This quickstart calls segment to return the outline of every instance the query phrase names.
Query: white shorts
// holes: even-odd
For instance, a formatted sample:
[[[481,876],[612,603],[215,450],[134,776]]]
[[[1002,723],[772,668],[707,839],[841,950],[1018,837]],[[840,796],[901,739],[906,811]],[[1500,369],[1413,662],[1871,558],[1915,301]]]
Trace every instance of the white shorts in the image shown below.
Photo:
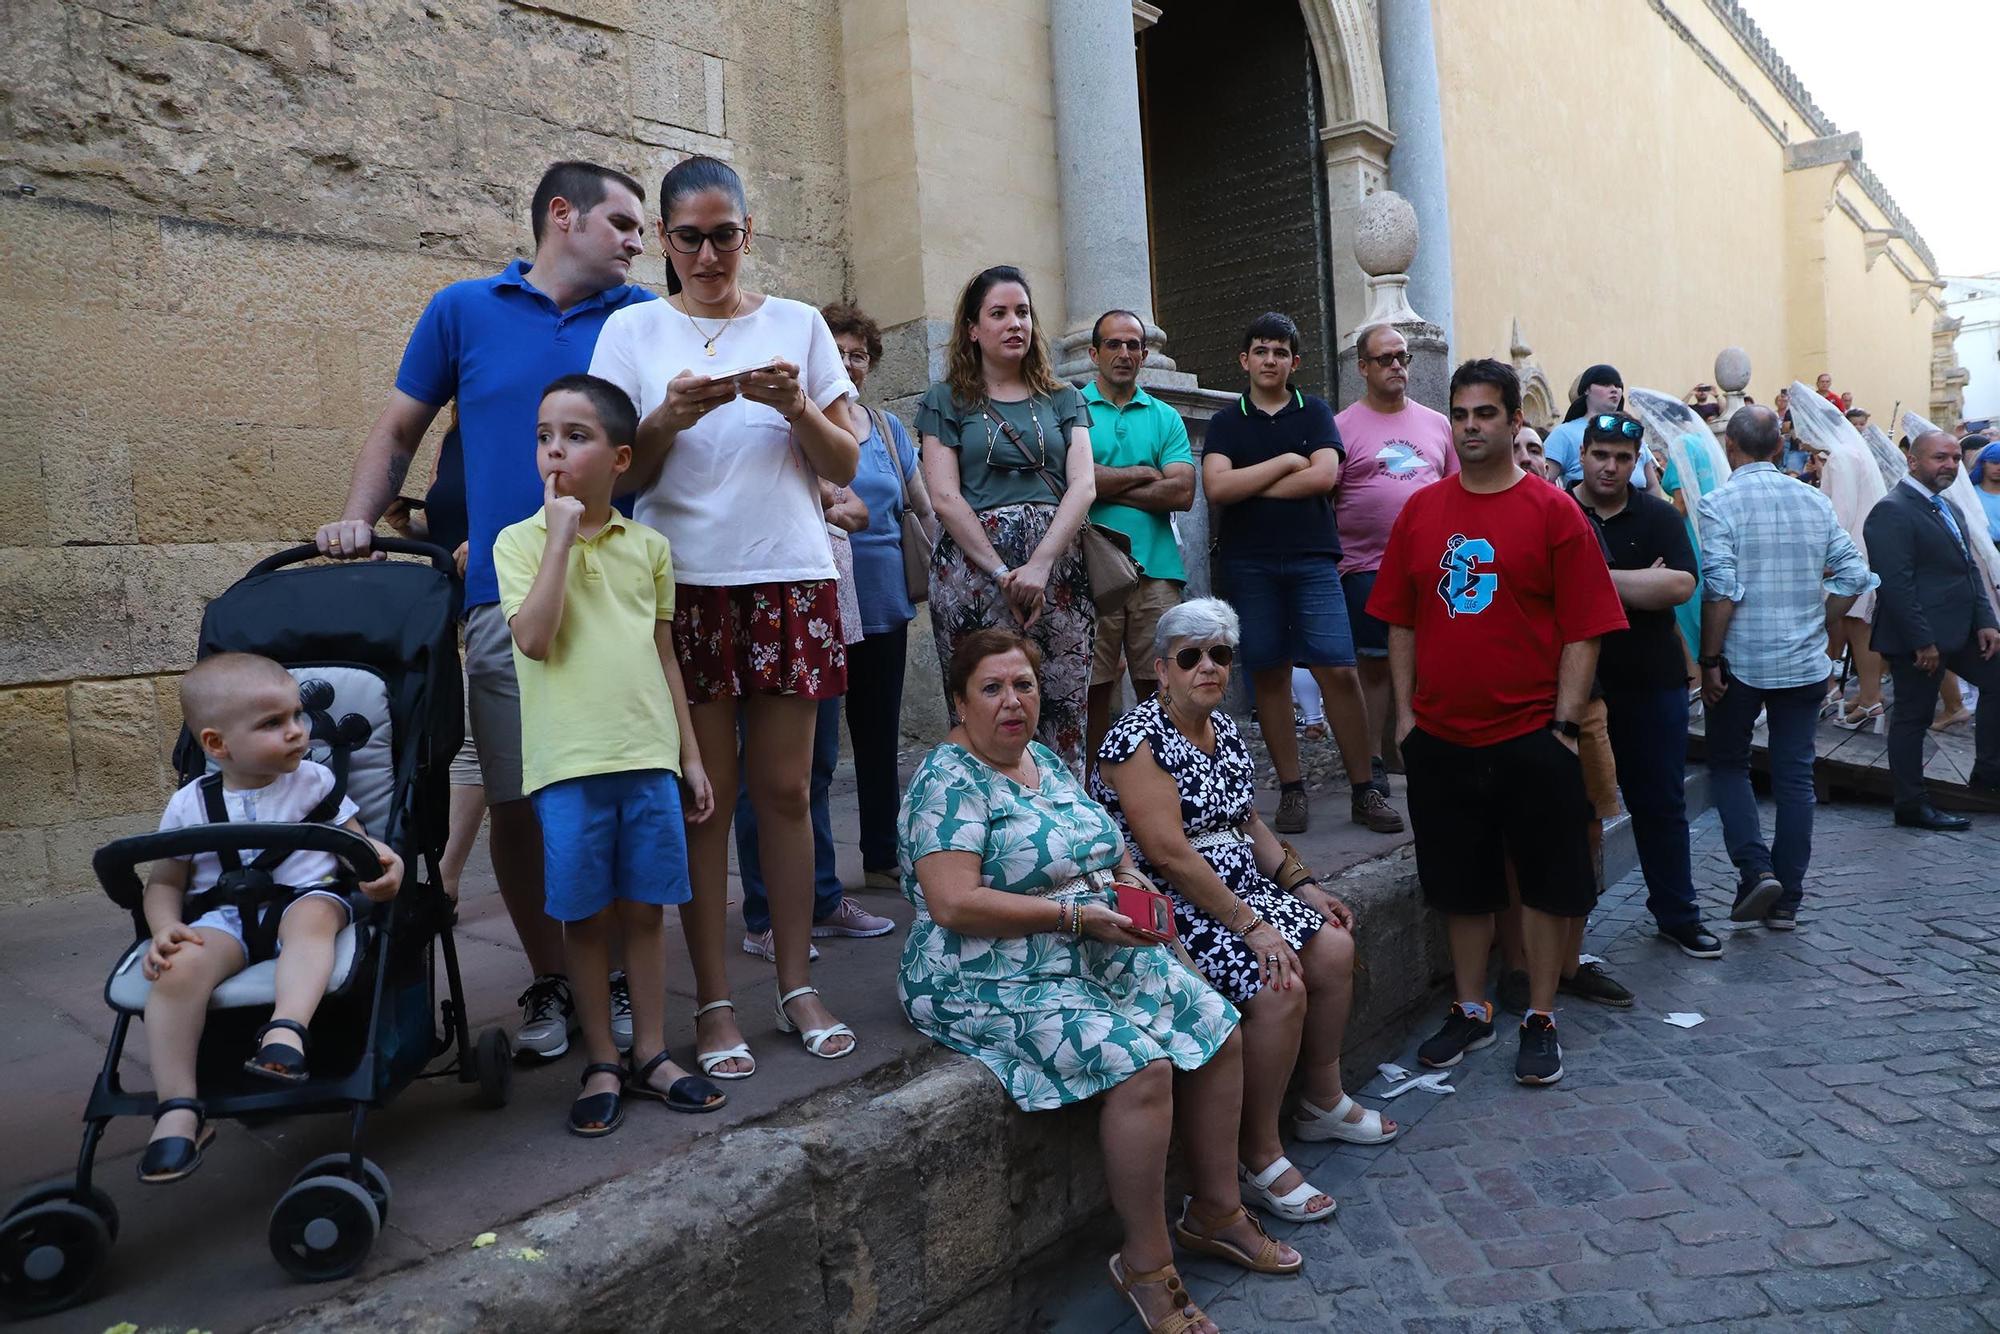
[[[238,909],[226,906],[208,911],[189,925],[196,929],[211,929],[230,936],[242,948],[247,960],[248,952]],[[313,889],[305,892],[285,907],[286,914],[299,903],[314,897],[327,898],[338,904],[350,922],[352,918],[352,910],[343,894],[323,889]],[[281,947],[274,941],[274,955]]]

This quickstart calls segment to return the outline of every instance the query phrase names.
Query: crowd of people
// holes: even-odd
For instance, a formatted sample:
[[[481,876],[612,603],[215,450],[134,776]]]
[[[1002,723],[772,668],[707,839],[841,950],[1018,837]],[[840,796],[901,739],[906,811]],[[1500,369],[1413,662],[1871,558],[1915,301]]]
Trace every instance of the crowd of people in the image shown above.
[[[742,284],[757,232],[741,179],[722,161],[693,156],[666,172],[653,221],[640,182],[589,162],[552,165],[532,197],[533,259],[437,292],[413,330],[388,403],[360,451],[344,513],[316,538],[330,557],[365,558],[383,516],[458,549],[469,723],[445,864],[453,883],[485,810],[496,881],[531,968],[515,1049],[546,1061],[580,1040],[587,1057],[568,1128],[583,1137],[614,1132],[631,1097],[704,1114],[757,1069],[726,974],[728,852],[733,829],[744,888],[742,949],[773,962],[775,1023],[823,1060],[847,1057],[861,1040],[812,985],[813,939],[894,930],[841,889],[827,805],[843,704],[854,754],[864,880],[912,901],[898,985],[911,1024],[988,1067],[1024,1111],[1100,1099],[1107,1178],[1125,1236],[1109,1272],[1150,1330],[1212,1330],[1173,1269],[1173,1244],[1263,1273],[1296,1274],[1304,1262],[1245,1211],[1311,1223],[1337,1208],[1285,1155],[1286,1138],[1385,1144],[1400,1128],[1346,1092],[1339,1065],[1357,965],[1356,918],[1284,838],[1311,821],[1291,706],[1295,672],[1312,681],[1349,782],[1351,821],[1381,835],[1404,829],[1389,784],[1402,774],[1422,891],[1451,940],[1453,1005],[1418,1059],[1445,1068],[1495,1041],[1495,1006],[1521,1014],[1515,1078],[1539,1087],[1563,1078],[1557,996],[1629,1006],[1633,997],[1579,946],[1602,883],[1596,838],[1624,795],[1660,935],[1696,958],[1722,953],[1696,907],[1683,783],[1692,685],[1707,705],[1708,763],[1740,884],[1731,918],[1790,930],[1806,888],[1812,805],[1810,733],[1828,692],[1830,639],[1857,596],[1878,592],[1872,643],[1891,664],[1896,754],[1929,719],[1943,666],[1980,688],[1977,783],[2000,784],[2000,635],[1970,543],[2000,534],[2000,453],[1977,456],[1984,516],[1944,501],[1962,446],[1939,432],[1909,442],[1909,478],[1867,520],[1872,569],[1822,493],[1785,474],[1780,414],[1746,406],[1726,423],[1731,476],[1687,480],[1651,456],[1613,366],[1585,371],[1569,419],[1543,439],[1525,426],[1513,369],[1482,358],[1456,368],[1447,416],[1409,400],[1410,348],[1388,325],[1358,333],[1363,395],[1339,413],[1293,383],[1304,348],[1290,318],[1264,313],[1242,335],[1243,392],[1211,419],[1198,465],[1179,414],[1139,385],[1149,334],[1135,311],[1106,310],[1091,331],[1092,380],[1080,391],[1055,374],[1027,274],[996,265],[968,281],[952,323],[945,374],[917,404],[914,430],[859,400],[884,351],[878,325],[851,303],[817,307]],[[156,1127],[149,1180],[184,1177],[208,1142],[192,1096],[190,1019],[236,954],[173,916],[186,870],[148,893],[161,998],[176,1104]],[[301,789],[291,818],[323,818],[290,709],[259,705],[264,750],[236,742],[208,665],[186,678],[187,716],[235,794],[283,780]],[[927,597],[951,728],[901,788],[896,759],[909,623]],[[663,909],[678,905],[694,974],[694,1071],[667,1050]],[[1216,521],[1215,597],[1192,598],[1172,515],[1195,504],[1197,472]],[[336,915],[308,896],[285,917],[288,970],[305,994]],[[1257,809],[1258,763],[1224,702],[1241,661],[1279,792],[1269,824]],[[294,998],[250,1061],[275,1079],[302,1075],[308,1000]],[[1778,828],[1766,845],[1749,784],[1749,744],[1760,714],[1768,731]],[[397,501],[421,440],[447,404],[455,413],[422,507]],[[1167,1144],[1179,1127],[1192,1193],[1170,1232],[1165,1197]],[[665,299],[631,282],[650,231],[667,257]],[[1897,809],[1947,828],[1920,791]]]

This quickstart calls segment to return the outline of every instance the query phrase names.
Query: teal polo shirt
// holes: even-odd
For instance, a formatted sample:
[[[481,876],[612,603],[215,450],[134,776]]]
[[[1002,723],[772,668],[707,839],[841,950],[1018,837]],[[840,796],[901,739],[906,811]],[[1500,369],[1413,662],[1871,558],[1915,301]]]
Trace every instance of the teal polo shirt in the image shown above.
[[[1117,408],[1102,396],[1094,379],[1081,391],[1091,413],[1090,434],[1094,463],[1107,468],[1147,466],[1163,470],[1172,463],[1194,464],[1186,427],[1175,409],[1138,388],[1130,402]],[[1185,582],[1187,576],[1168,516],[1111,501],[1095,503],[1090,512],[1090,520],[1126,534],[1131,540],[1135,562],[1147,577]]]

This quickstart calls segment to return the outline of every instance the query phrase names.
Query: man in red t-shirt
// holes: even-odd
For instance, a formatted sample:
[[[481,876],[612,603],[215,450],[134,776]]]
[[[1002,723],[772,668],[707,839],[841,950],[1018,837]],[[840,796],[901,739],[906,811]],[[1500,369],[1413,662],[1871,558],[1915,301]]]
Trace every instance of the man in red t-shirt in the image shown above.
[[[1457,999],[1443,1028],[1419,1048],[1422,1064],[1444,1068],[1495,1039],[1485,984],[1496,913],[1508,908],[1507,862],[1517,870],[1528,958],[1530,1005],[1521,1026],[1515,1077],[1524,1084],[1552,1084],[1563,1076],[1553,1012],[1570,923],[1594,908],[1598,890],[1584,828],[1591,811],[1577,754],[1578,720],[1589,696],[1600,636],[1628,625],[1599,543],[1581,511],[1561,490],[1530,480],[1515,462],[1512,439],[1521,424],[1519,380],[1506,364],[1484,358],[1462,364],[1451,378],[1451,417],[1460,473],[1416,492],[1395,522],[1367,610],[1390,626],[1389,649],[1419,875],[1428,904],[1447,916]]]

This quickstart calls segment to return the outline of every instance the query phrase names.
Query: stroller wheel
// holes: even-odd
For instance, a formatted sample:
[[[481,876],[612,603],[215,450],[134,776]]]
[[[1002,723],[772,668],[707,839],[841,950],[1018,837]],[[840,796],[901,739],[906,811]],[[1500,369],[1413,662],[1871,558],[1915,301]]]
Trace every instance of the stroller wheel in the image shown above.
[[[105,1225],[110,1241],[115,1243],[119,1234],[120,1220],[115,1202],[107,1192],[93,1185],[87,1192],[79,1192],[73,1179],[63,1178],[33,1188],[9,1204],[4,1217],[10,1218],[36,1205],[49,1201],[68,1200],[80,1204],[99,1216]]]
[[[324,1282],[345,1277],[357,1271],[365,1260],[380,1229],[380,1217],[369,1191],[343,1177],[322,1175],[299,1182],[286,1191],[272,1211],[268,1233],[270,1248],[279,1265],[295,1278],[309,1282]]]
[[[46,1314],[72,1305],[85,1298],[107,1255],[112,1241],[103,1219],[91,1209],[68,1199],[48,1199],[12,1214],[0,1223],[0,1311],[17,1318]]]
[[[479,1086],[478,1104],[488,1108],[504,1108],[511,1096],[514,1062],[512,1042],[503,1029],[489,1028],[481,1032],[470,1057]]]
[[[363,1156],[361,1163],[364,1180],[360,1183],[366,1189],[377,1209],[378,1221],[386,1224],[393,1196],[393,1190],[385,1172],[371,1160]],[[316,1176],[330,1176],[348,1179],[351,1156],[345,1153],[335,1153],[316,1158],[296,1173],[291,1183],[295,1186]]]

